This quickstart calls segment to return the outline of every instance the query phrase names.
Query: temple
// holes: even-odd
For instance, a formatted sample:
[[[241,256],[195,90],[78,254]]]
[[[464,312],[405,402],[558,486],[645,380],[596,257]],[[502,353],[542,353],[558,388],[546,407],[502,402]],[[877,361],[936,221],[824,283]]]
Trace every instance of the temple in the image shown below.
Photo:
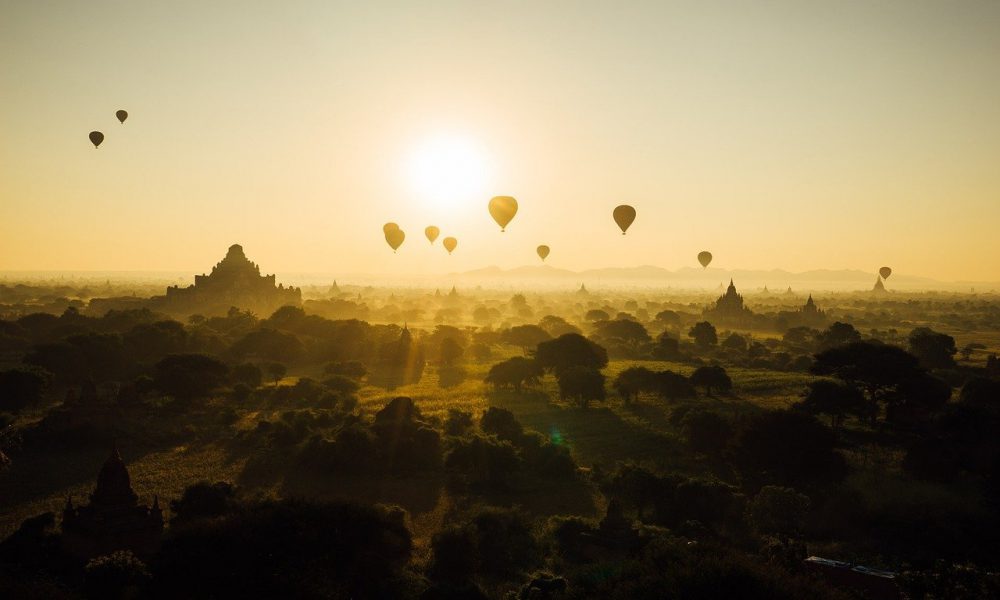
[[[888,293],[884,285],[882,278],[879,276],[877,276],[877,279],[873,288],[872,292],[876,294],[881,294]]]
[[[130,550],[138,557],[149,557],[158,550],[164,525],[161,509],[155,496],[152,507],[138,504],[138,498],[131,486],[129,473],[116,445],[99,473],[95,490],[90,496],[90,504],[74,507],[72,497],[67,498],[62,520],[62,545],[69,553],[83,560],[111,553],[120,550]]]
[[[826,316],[824,311],[818,308],[813,299],[812,295],[810,294],[805,305],[799,310],[799,319],[801,325],[810,326],[818,326],[824,324],[826,320]]]
[[[709,308],[704,311],[704,316],[716,322],[743,323],[750,319],[753,314],[744,304],[744,300],[742,295],[738,293],[732,279],[725,293],[717,299],[714,307]]]
[[[283,305],[301,306],[301,289],[275,284],[275,274],[261,275],[259,266],[248,259],[241,245],[235,244],[229,247],[226,257],[216,265],[209,274],[196,275],[194,285],[183,288],[172,286],[167,288],[166,295],[153,298],[151,308],[165,312],[187,314],[199,313],[205,315],[225,314],[230,307],[248,310],[267,317]]]

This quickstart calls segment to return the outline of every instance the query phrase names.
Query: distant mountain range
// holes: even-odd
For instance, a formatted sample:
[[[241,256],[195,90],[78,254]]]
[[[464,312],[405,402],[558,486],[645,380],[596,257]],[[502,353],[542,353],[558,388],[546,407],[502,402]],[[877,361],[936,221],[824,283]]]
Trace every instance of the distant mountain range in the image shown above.
[[[591,286],[602,284],[713,289],[721,283],[727,284],[731,278],[741,290],[768,287],[770,291],[783,291],[789,287],[803,289],[836,289],[871,290],[876,280],[876,273],[850,269],[834,270],[826,269],[812,270],[796,273],[778,269],[771,270],[725,269],[711,268],[703,269],[687,267],[675,270],[649,265],[633,267],[613,267],[575,271],[543,265],[504,269],[494,266],[452,274],[448,277],[469,281],[488,282],[519,282],[565,286],[571,283]],[[969,291],[971,286],[986,291],[1000,287],[998,282],[943,282],[929,278],[894,273],[886,282],[886,288]]]

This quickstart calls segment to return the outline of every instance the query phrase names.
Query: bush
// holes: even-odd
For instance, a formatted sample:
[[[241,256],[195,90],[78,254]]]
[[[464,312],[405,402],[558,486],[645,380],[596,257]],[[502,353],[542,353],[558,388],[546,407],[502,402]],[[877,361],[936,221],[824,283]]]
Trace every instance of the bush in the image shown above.
[[[454,408],[450,408],[444,424],[444,434],[454,436],[461,436],[471,430],[474,424],[471,412],[462,411]]]
[[[339,394],[346,395],[351,395],[357,392],[360,388],[359,383],[355,380],[342,375],[335,375],[323,381],[323,385],[330,390]]]
[[[367,374],[367,368],[362,362],[355,360],[343,361],[331,363],[324,368],[324,372],[329,375],[337,375],[349,378],[358,381],[364,378]]]
[[[480,420],[480,427],[484,433],[496,435],[499,439],[509,441],[515,444],[519,444],[524,434],[523,426],[517,420],[513,413],[506,409],[495,407],[489,407]]]
[[[88,597],[101,600],[119,598],[129,598],[137,596],[142,587],[148,583],[151,577],[146,565],[132,554],[130,550],[122,550],[108,555],[96,557],[88,562],[84,570],[84,588]]]

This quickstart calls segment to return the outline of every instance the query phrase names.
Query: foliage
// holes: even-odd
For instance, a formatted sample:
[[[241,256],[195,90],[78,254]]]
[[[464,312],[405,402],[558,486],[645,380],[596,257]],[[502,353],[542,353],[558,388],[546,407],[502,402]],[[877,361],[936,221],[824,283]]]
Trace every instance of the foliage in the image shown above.
[[[229,368],[226,364],[208,356],[200,354],[178,354],[166,357],[156,364],[154,380],[156,387],[162,391],[177,398],[187,400],[205,397],[227,382]]]

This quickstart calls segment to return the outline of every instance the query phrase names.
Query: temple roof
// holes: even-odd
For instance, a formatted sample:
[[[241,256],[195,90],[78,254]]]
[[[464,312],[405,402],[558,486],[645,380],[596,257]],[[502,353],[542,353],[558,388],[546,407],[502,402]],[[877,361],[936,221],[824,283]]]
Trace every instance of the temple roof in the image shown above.
[[[129,473],[115,443],[113,445],[111,454],[102,467],[98,476],[96,488],[91,495],[91,504],[106,506],[114,506],[121,505],[134,506],[138,499],[131,486]]]

